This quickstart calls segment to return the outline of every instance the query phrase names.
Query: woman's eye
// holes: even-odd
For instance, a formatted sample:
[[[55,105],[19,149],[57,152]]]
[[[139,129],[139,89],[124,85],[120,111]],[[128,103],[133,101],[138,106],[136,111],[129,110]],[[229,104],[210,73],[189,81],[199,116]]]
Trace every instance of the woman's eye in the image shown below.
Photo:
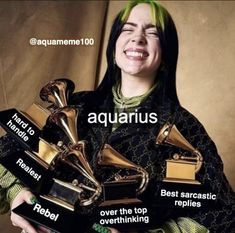
[[[147,32],[147,36],[148,35],[156,37],[159,37],[159,34],[156,32]]]
[[[134,29],[124,28],[123,27],[122,32],[132,32],[133,30]]]

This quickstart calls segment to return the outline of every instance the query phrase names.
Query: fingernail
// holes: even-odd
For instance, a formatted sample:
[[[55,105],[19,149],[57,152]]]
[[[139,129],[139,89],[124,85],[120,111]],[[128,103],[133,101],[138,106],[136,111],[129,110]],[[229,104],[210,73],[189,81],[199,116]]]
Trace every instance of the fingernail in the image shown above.
[[[99,224],[95,223],[95,225],[94,223],[92,227],[93,229],[94,230],[100,233],[111,233],[111,230]]]
[[[104,233],[111,233],[111,230],[107,228],[106,227]]]
[[[32,196],[30,200],[31,203],[34,204],[39,203],[39,202],[35,196]]]

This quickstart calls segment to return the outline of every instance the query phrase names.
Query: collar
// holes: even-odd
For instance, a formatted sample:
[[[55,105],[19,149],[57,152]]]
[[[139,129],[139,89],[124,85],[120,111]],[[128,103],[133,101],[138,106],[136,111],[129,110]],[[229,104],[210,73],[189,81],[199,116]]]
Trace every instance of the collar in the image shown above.
[[[112,87],[113,100],[115,104],[115,107],[121,109],[132,109],[137,107],[144,101],[145,101],[148,96],[153,92],[157,85],[157,83],[156,83],[145,93],[141,95],[132,97],[124,97],[121,91],[121,85],[122,84],[118,83]]]

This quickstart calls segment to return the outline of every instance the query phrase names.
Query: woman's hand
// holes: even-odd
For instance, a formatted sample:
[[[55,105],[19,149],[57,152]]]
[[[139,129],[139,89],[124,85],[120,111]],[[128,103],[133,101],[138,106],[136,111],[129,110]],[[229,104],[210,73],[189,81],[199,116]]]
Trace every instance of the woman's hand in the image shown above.
[[[108,228],[110,231],[110,233],[122,233],[120,232],[116,229],[112,228]]]
[[[11,220],[13,225],[22,229],[24,233],[50,233],[50,230],[40,226],[36,227],[34,227],[26,220],[20,216],[11,211]],[[21,204],[25,202],[30,205],[35,204],[36,200],[36,198],[31,192],[26,189],[24,189],[19,192],[19,193],[15,198],[12,203],[11,208],[11,210],[15,208]],[[108,228],[110,231],[110,233],[122,233],[117,230],[113,228]]]
[[[11,219],[12,225],[20,228],[25,231],[23,232],[32,233],[48,233],[51,231],[42,227],[38,227],[36,228],[32,226],[29,222],[20,216],[11,211]],[[14,199],[11,205],[11,210],[15,208],[24,202],[25,202],[28,204],[35,204],[36,200],[36,198],[31,192],[26,189],[24,189],[19,192],[19,193]]]

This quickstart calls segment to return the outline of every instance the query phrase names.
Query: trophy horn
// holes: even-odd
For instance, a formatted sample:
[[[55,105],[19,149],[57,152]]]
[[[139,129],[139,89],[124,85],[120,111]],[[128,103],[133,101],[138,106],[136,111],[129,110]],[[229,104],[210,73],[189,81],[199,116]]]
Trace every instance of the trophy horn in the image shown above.
[[[156,139],[156,144],[162,144],[164,143],[172,145],[183,149],[192,153],[195,157],[188,157],[180,155],[176,155],[175,154],[174,159],[181,159],[195,161],[197,162],[195,170],[195,173],[197,173],[201,168],[203,160],[203,158],[200,152],[191,145],[179,131],[176,126],[168,123],[164,125],[160,131]]]
[[[55,79],[57,80],[53,80],[48,83],[41,89],[40,94],[40,98],[44,101],[46,101],[53,104],[58,107],[63,107],[68,105],[67,100],[70,94],[74,91],[75,87],[74,83],[71,80],[67,79]]]
[[[135,179],[141,179],[140,185],[139,186],[136,191],[137,194],[141,194],[146,188],[149,180],[149,176],[146,170],[140,166],[137,165],[126,158],[118,152],[108,144],[105,144],[103,148],[101,150],[98,155],[98,164],[104,166],[113,166],[117,168],[124,168],[136,171],[139,174],[134,175],[121,177],[119,175],[118,179],[122,180]]]
[[[71,144],[68,151],[64,153],[62,153],[61,157],[62,161],[81,173],[85,177],[93,184],[92,187],[82,184],[84,183],[79,183],[78,186],[83,189],[93,193],[90,197],[86,198],[80,200],[80,205],[84,206],[92,204],[100,195],[102,190],[101,186],[94,176],[91,168],[86,158],[85,149],[85,141],[79,140],[77,132],[77,121],[78,111],[74,108],[66,106],[66,107],[59,108],[50,115],[49,120],[59,126],[66,134],[70,140]]]
[[[78,138],[77,127],[77,123],[78,111],[74,108],[65,106],[57,109],[53,112],[51,114],[49,117],[49,121],[56,124],[58,126],[64,131],[72,143],[72,144],[76,144],[79,140]]]

